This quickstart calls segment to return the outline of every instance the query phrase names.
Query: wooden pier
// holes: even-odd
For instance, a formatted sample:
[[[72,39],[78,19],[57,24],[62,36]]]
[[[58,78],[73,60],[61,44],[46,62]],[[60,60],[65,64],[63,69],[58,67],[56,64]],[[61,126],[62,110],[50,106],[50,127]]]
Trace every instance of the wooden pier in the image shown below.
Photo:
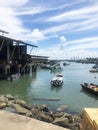
[[[33,62],[32,61],[31,55],[29,54],[27,54],[27,47],[28,45],[31,49],[32,52],[32,48],[37,47],[37,46],[26,43],[22,41],[9,38],[2,35],[0,35],[0,79],[5,79],[12,74],[16,73],[20,73],[22,74],[26,73],[30,73],[30,71],[36,71],[36,64]]]

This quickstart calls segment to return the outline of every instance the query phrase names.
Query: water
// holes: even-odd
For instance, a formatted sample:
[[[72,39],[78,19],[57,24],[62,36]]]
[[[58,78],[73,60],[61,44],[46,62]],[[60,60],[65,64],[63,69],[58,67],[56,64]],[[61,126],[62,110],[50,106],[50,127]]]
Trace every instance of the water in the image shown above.
[[[40,104],[46,104],[53,108],[54,109],[58,108],[60,105],[64,105],[68,106],[67,111],[72,112],[81,112],[84,107],[98,107],[98,97],[95,96],[82,90],[80,84],[80,83],[84,82],[93,83],[97,83],[98,85],[98,74],[96,73],[90,73],[89,71],[93,65],[94,64],[88,64],[74,63],[70,63],[70,65],[68,66],[63,67],[63,71],[61,72],[64,76],[64,82],[62,87],[54,88],[50,86],[50,82],[53,77],[54,77],[56,73],[51,73],[50,70],[39,69],[38,68],[37,73],[33,73],[32,75],[28,75],[22,76],[19,80],[11,82],[5,81],[0,81],[0,94],[11,94],[16,97],[19,98],[21,98],[35,105]],[[32,99],[34,98],[59,98],[62,100],[58,101],[37,101]],[[96,75],[96,79],[95,77]]]

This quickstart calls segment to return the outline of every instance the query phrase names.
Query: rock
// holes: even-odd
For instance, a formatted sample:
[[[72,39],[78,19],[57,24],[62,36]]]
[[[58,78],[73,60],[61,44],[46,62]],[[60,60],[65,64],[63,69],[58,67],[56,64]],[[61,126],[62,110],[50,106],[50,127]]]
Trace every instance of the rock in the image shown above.
[[[53,120],[52,116],[51,116],[50,112],[44,112],[34,107],[32,110],[32,117],[37,119],[40,120],[47,122],[52,122]]]
[[[38,118],[39,120],[51,123],[53,120],[53,118],[46,114],[42,112],[41,112],[39,113],[38,114]]]
[[[45,112],[49,112],[49,109],[47,105],[39,105],[35,107],[35,108]]]
[[[29,117],[33,116],[32,115],[32,112],[31,111],[27,111],[25,115]]]
[[[0,95],[0,102],[8,102],[8,98],[5,97],[5,95]]]
[[[49,112],[49,109],[47,105],[42,105],[41,108],[41,110],[45,112]]]
[[[74,121],[74,119],[72,115],[67,113],[66,112],[63,116],[63,118],[68,118],[69,122],[69,123],[73,123]]]
[[[38,117],[39,110],[35,108],[34,107],[31,111],[32,113],[32,117],[37,119]]]
[[[50,111],[49,107],[47,105],[43,105],[33,106],[33,105],[28,103],[23,100],[19,99],[15,99],[12,95],[8,94],[4,95],[0,95],[0,109],[6,110],[12,112],[24,115],[30,117],[34,117],[32,118],[38,119],[42,121],[43,121],[55,124],[56,125],[62,126],[63,127],[68,128],[72,130],[80,130],[82,125],[82,116],[78,115],[72,115],[64,112],[64,111],[67,107],[66,105],[62,105],[57,109],[58,111],[56,112]]]
[[[54,118],[58,118],[57,117],[59,118],[63,116],[64,114],[64,112],[55,112],[57,113],[53,113]]]
[[[61,106],[57,108],[57,111],[61,112],[65,110],[65,109],[69,107],[66,105],[61,105]]]
[[[32,110],[33,106],[34,105],[27,103],[22,104],[23,107],[29,110]]]
[[[20,99],[16,99],[15,102],[15,103],[20,105],[23,106],[27,103],[25,101]]]
[[[4,108],[8,105],[7,104],[6,102],[0,102],[0,109]]]
[[[74,122],[81,122],[82,120],[81,115],[73,115]]]
[[[24,108],[18,104],[14,104],[13,107],[15,108],[16,112],[20,114],[24,114],[25,116],[26,113],[30,112],[28,109]]]
[[[68,126],[69,122],[67,118],[57,118],[53,121],[53,125],[54,124],[65,127]]]
[[[24,101],[25,100],[17,99],[16,98],[15,103],[18,104],[27,109],[30,110],[33,108],[33,105]]]
[[[5,97],[9,99],[7,100],[14,100],[15,98],[10,94],[6,94]]]

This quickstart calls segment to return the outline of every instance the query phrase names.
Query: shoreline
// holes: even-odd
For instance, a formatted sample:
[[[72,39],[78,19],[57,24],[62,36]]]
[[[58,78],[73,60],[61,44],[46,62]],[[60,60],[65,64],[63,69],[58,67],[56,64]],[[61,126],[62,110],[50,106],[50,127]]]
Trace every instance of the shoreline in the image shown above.
[[[72,130],[80,130],[82,125],[82,115],[80,114],[76,115],[78,114],[73,114],[67,113],[63,111],[62,111],[64,106],[58,108],[58,111],[53,111],[49,108],[50,107],[44,104],[42,105],[36,105],[36,106],[29,103],[22,99],[16,98],[13,96],[9,94],[5,94],[7,95],[0,95],[0,109],[19,114],[32,118],[42,121],[54,124],[62,127],[71,129]]]

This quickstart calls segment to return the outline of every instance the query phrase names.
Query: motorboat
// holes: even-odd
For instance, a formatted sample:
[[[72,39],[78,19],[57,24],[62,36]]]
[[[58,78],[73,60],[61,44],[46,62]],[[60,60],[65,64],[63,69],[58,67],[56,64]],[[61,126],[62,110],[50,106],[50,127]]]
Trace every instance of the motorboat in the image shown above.
[[[61,86],[63,83],[63,75],[62,74],[58,74],[54,77],[53,78],[51,81],[51,85],[54,86]]]
[[[83,87],[81,88],[93,94],[98,96],[98,85],[92,83],[88,84],[89,83],[82,83],[84,84],[79,84]]]

